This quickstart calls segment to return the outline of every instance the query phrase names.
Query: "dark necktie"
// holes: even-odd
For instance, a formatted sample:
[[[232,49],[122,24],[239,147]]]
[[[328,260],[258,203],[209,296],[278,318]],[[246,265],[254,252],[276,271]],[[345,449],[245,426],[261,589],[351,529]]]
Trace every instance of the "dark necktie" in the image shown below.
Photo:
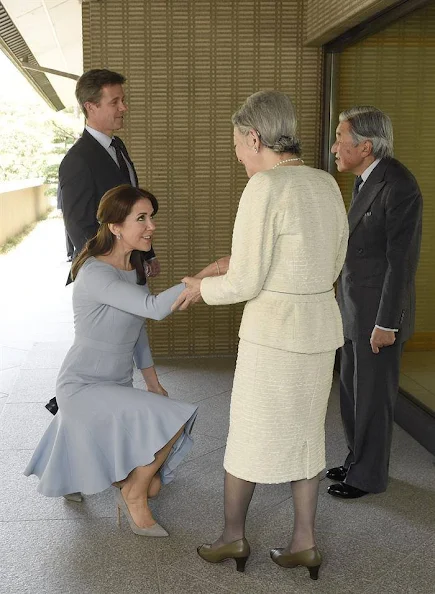
[[[351,202],[350,207],[352,207],[358,195],[362,182],[363,181],[361,176],[357,176],[355,179],[353,189]]]
[[[355,196],[358,195],[363,180],[361,176],[357,176],[355,179],[354,183],[353,192]]]
[[[126,162],[124,156],[122,149],[122,145],[120,139],[116,137],[113,137],[111,144],[115,149],[117,159],[119,167],[124,183],[131,184],[131,179],[128,167]]]

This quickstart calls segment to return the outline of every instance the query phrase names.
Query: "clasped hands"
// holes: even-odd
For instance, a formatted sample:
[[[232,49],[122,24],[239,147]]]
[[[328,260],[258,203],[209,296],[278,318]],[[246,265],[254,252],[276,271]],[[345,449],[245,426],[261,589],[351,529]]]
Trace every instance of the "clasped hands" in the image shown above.
[[[190,277],[185,277],[181,280],[186,286],[182,293],[179,296],[172,306],[171,311],[181,310],[185,310],[191,305],[198,302],[202,299],[200,290],[201,280],[200,278]]]

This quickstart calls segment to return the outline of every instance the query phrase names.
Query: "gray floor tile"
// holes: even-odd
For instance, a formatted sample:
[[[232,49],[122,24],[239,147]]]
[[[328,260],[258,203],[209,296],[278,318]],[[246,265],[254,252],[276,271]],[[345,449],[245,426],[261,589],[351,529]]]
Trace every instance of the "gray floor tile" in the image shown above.
[[[28,477],[24,476],[23,472],[32,455],[33,450],[21,450],[19,451],[0,451],[0,474],[2,482],[2,489],[0,489],[0,521],[6,522],[11,521],[59,519],[78,519],[91,521],[95,518],[110,517],[115,524],[116,509],[112,493],[110,489],[102,493],[90,496],[85,496],[82,503],[69,502],[62,498],[46,497],[37,492],[38,478],[34,476]]]
[[[27,350],[12,348],[8,346],[0,346],[0,370],[3,370],[20,366],[27,356],[28,352]]]
[[[105,594],[109,593],[154,594],[159,593],[152,539],[141,538],[125,530],[119,530],[111,521],[102,519],[91,521],[66,521],[13,522],[0,523],[0,541],[2,545],[1,592],[5,594]]]
[[[161,570],[163,570],[159,580],[160,584],[160,594],[222,594],[230,592],[222,588],[210,581],[201,580],[193,576],[178,570],[176,571],[162,567]]]
[[[73,340],[64,340],[60,337],[60,342],[51,342],[48,335],[52,333],[55,338],[58,337],[57,330],[62,328],[62,324],[57,324],[57,328],[53,328],[51,324],[46,330],[47,336],[47,341],[37,343],[30,352],[22,365],[22,369],[59,369],[69,348],[71,347]],[[71,334],[70,330],[66,329],[66,333]]]
[[[5,403],[0,420],[0,450],[27,449],[34,449],[39,441],[52,418],[52,416],[44,407],[42,403]]]
[[[195,430],[195,426],[192,433],[194,441],[194,444],[192,449],[183,461],[182,464],[184,464],[190,461],[195,460],[209,453],[214,451],[219,450],[225,447],[225,440],[216,438],[206,435],[198,434]]]
[[[199,404],[198,415],[195,424],[195,430],[199,433],[226,440],[228,433],[229,419],[229,415],[231,396],[229,392],[203,400]]]
[[[425,539],[429,538],[435,529],[435,513],[433,505],[434,493],[431,489],[418,487],[391,478],[388,490],[384,493],[347,501],[334,498],[327,494],[326,489],[330,481],[326,480],[321,487],[318,508],[317,526],[319,530],[335,532],[338,525],[342,534],[349,538],[358,535],[360,539],[368,544],[376,543],[378,547],[384,547],[405,553],[416,547]]]
[[[179,467],[178,473],[178,477],[182,477],[194,482],[196,476],[200,476],[202,475],[206,476],[217,471],[223,479],[223,472],[224,474],[223,465],[225,447],[223,446],[220,448],[210,452],[202,456],[192,460],[186,461]]]
[[[42,368],[38,369],[22,369],[10,395],[10,402],[40,402],[45,404],[48,400],[55,396],[55,389],[58,373],[58,369],[48,369]]]
[[[0,372],[0,393],[5,394],[9,394],[11,391],[20,373],[20,369],[18,368],[13,368],[1,371]]]
[[[33,348],[34,344],[34,340],[30,338],[19,338],[20,334],[16,330],[12,333],[5,332],[5,321],[3,318],[1,321],[1,331],[0,346],[7,347],[20,350],[29,351]]]
[[[414,551],[403,560],[392,564],[384,574],[381,578],[374,580],[372,584],[367,588],[363,590],[363,594],[376,594],[383,592],[390,594],[431,594],[434,592],[435,578],[435,541],[434,539]]]
[[[395,424],[393,434],[393,439],[391,453],[389,474],[391,478],[397,479],[403,481],[408,484],[430,489],[435,499],[435,456],[429,452],[401,428]]]
[[[1,394],[0,392],[0,416],[1,416],[3,409],[4,405],[6,402],[8,398],[9,397],[5,394]]]

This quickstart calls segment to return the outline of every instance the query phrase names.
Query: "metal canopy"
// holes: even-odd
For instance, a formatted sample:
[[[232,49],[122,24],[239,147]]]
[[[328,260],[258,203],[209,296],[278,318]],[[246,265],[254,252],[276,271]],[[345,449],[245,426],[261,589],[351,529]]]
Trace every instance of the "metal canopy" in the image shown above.
[[[75,87],[75,78],[81,74],[83,68],[81,18],[81,0],[0,0],[0,48],[23,74],[30,83],[51,107],[57,111],[76,104],[74,93]]]

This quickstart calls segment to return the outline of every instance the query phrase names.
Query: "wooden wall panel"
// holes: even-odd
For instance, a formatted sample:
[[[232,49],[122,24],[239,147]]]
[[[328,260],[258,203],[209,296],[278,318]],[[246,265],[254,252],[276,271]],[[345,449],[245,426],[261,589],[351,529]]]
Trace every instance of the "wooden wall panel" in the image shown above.
[[[349,29],[357,25],[372,16],[389,7],[399,3],[399,0],[305,0],[306,10],[306,42],[310,45],[321,45],[326,43],[337,37]]]
[[[84,68],[106,67],[123,72],[127,78],[129,112],[123,136],[138,170],[140,185],[153,191],[160,200],[155,247],[163,269],[161,276],[153,282],[153,290],[158,291],[199,270],[217,257],[229,253],[233,223],[240,195],[247,181],[243,167],[238,164],[233,153],[231,115],[247,96],[260,89],[278,89],[290,94],[297,104],[305,160],[309,164],[318,163],[320,142],[321,50],[304,47],[304,3],[297,0],[175,0],[171,1],[133,0],[106,0],[83,5]],[[221,355],[235,353],[241,306],[209,307],[200,304],[186,313],[179,313],[169,320],[150,324],[150,334],[154,353],[160,355]]]

